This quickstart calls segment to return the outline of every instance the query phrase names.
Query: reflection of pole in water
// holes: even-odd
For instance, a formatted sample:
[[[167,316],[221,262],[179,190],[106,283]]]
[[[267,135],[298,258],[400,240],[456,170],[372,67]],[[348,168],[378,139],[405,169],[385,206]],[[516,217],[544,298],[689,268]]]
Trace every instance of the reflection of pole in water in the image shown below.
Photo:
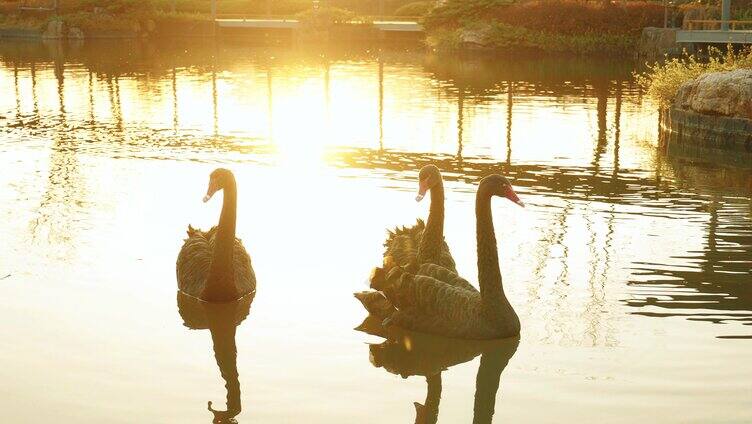
[[[608,96],[608,87],[605,83],[598,82],[593,83],[596,95],[597,103],[596,107],[597,117],[597,122],[598,130],[596,147],[594,152],[593,165],[596,174],[598,173],[600,166],[600,161],[607,145],[607,118]]]
[[[379,149],[383,151],[383,122],[384,100],[384,69],[383,62],[380,58],[378,64],[378,77],[379,81],[378,94],[378,116],[379,138]]]
[[[324,86],[325,108],[325,122],[326,134],[328,138],[330,136],[331,120],[331,116],[330,105],[331,101],[330,94],[330,62],[328,58],[329,57],[325,57],[324,72]]]
[[[588,276],[589,299],[583,314],[583,319],[587,325],[586,333],[590,336],[591,346],[596,346],[600,338],[598,330],[601,328],[600,322],[604,303],[605,286],[608,270],[607,258],[601,260],[600,251],[596,248],[596,244],[599,239],[597,232],[593,226],[592,215],[592,211],[589,209],[587,213],[582,214],[585,220],[586,229],[590,236],[588,243],[590,260],[588,266],[590,270]],[[598,267],[603,263],[604,267],[600,275],[597,274]],[[600,279],[600,285],[596,283]],[[598,275],[602,278],[597,279]]]
[[[614,125],[614,152],[613,175],[614,179],[617,177],[619,169],[619,160],[620,138],[620,125],[622,101],[622,85],[621,81],[617,81],[615,96]]]
[[[721,202],[719,202],[719,195],[714,194],[711,202],[708,206],[710,213],[708,225],[707,246],[706,260],[702,266],[704,273],[711,279],[710,275],[714,274],[714,271],[717,265],[718,254],[717,245],[717,233],[719,217],[718,211],[722,206]]]
[[[64,89],[64,64],[59,55],[55,55],[54,64],[54,72],[57,82],[57,86],[59,106],[60,117],[63,122],[65,119],[65,114]]]
[[[18,64],[14,59],[13,66],[13,70],[14,86],[16,101],[16,111],[17,119],[21,114],[21,108],[20,91],[19,87],[18,68]]]
[[[514,84],[512,81],[508,81],[507,86],[507,109],[506,132],[506,142],[507,144],[506,161],[507,168],[511,167],[512,142],[512,127],[513,105],[513,98]]]
[[[89,105],[89,114],[90,124],[94,126],[95,120],[95,108],[93,88],[93,73],[90,69],[88,72],[88,83]]]
[[[463,142],[463,132],[464,110],[464,88],[460,87],[458,94],[458,106],[457,129],[457,141],[458,145],[457,158],[458,162],[461,164],[462,160]]]
[[[119,131],[123,131],[123,120],[121,108],[121,104],[119,88],[119,79],[116,75],[114,78],[109,74],[107,78],[108,89],[108,93],[110,101],[112,115],[115,120],[116,129]]]
[[[36,69],[35,62],[32,62],[30,66],[31,81],[33,109],[33,113],[37,118],[39,115],[39,105],[36,88],[37,88]]]
[[[212,77],[211,81],[212,85],[212,90],[213,112],[213,123],[214,134],[215,138],[219,133],[218,128],[218,97],[216,79],[216,71],[213,64],[212,69]]]
[[[179,123],[178,116],[178,108],[177,85],[176,70],[173,66],[172,71],[172,81],[173,103],[173,128],[175,133],[177,133]]]
[[[273,141],[273,96],[272,71],[270,66],[267,70],[267,92],[268,122],[268,137],[270,142]]]

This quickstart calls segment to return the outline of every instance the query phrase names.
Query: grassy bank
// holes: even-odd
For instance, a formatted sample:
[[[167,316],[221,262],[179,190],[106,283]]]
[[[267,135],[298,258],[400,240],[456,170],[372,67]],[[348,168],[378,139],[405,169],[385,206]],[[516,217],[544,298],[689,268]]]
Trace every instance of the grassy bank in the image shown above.
[[[148,36],[151,32],[173,34],[197,35],[212,33],[206,29],[211,20],[211,2],[207,0],[67,0],[61,1],[57,12],[26,11],[18,10],[18,0],[0,0],[0,30],[14,30],[18,32],[35,31],[40,34],[50,26],[50,22],[62,22],[62,36],[68,36],[71,28],[82,31],[85,36],[114,35]],[[310,25],[305,26],[319,29],[361,16],[382,14],[424,15],[433,5],[434,1],[384,0],[378,8],[379,2],[367,2],[360,0],[328,0],[314,13],[312,0],[217,0],[217,12],[221,15],[279,15],[294,16]],[[51,0],[27,0],[27,4],[33,6],[47,6],[51,4]],[[190,29],[199,28],[198,32]]]
[[[729,71],[737,69],[752,69],[752,48],[748,48],[739,52],[735,52],[730,48],[725,52],[711,47],[708,52],[707,57],[702,60],[693,55],[689,55],[649,66],[649,70],[636,75],[637,82],[656,103],[662,108],[670,106],[675,98],[681,85],[702,75],[713,72]]]
[[[507,49],[516,47],[544,51],[580,53],[632,54],[644,26],[661,26],[663,22],[663,8],[660,4],[641,1],[630,1],[621,3],[603,2],[589,2],[573,0],[529,1],[499,0],[450,0],[442,6],[434,9],[425,17],[425,26],[428,32],[428,41],[434,47],[440,49],[455,49],[469,47],[492,49]]]
[[[311,0],[217,0],[218,13],[244,15],[293,15],[309,24],[306,29],[324,30],[343,21],[361,16],[390,15],[417,16],[425,25],[428,45],[440,50],[453,50],[475,48],[498,50],[521,49],[563,53],[632,55],[643,26],[662,26],[663,10],[662,4],[643,1],[589,2],[577,0],[448,0],[436,8],[436,0],[392,0],[374,1],[352,0],[327,0],[317,13],[313,13]],[[211,35],[210,0],[61,0],[58,14],[18,11],[16,0],[0,0],[0,29],[44,32],[52,21],[61,21],[61,36],[71,36],[71,29],[79,30],[85,36],[148,36],[153,33],[164,35]],[[49,4],[49,0],[38,0],[38,4]]]

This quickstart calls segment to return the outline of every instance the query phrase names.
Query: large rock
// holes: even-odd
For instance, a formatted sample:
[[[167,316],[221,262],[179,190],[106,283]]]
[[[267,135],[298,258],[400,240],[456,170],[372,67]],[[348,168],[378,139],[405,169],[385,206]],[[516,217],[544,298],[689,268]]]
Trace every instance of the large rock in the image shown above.
[[[491,27],[487,25],[480,25],[478,26],[474,26],[470,28],[462,28],[459,33],[459,40],[462,46],[468,48],[482,48],[488,46],[490,42]]]
[[[68,38],[71,39],[80,40],[84,38],[84,34],[83,32],[80,28],[72,27],[68,30]]]
[[[659,58],[665,55],[676,56],[682,54],[682,47],[676,41],[676,37],[677,29],[673,28],[665,28],[647,27],[643,29],[638,45],[638,56],[652,60]]]
[[[691,110],[698,113],[752,119],[752,70],[746,69],[733,70],[735,71],[710,73],[701,76],[696,79],[684,83],[679,89],[674,103],[675,107],[686,110]]]

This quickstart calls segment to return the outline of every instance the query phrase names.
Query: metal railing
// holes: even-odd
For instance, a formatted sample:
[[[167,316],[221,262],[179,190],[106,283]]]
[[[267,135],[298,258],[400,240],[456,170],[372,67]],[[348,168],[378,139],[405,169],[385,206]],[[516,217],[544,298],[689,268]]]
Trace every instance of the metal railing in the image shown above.
[[[268,20],[293,21],[299,18],[295,15],[281,15],[259,14],[217,14],[215,19],[248,20]],[[371,16],[361,16],[357,15],[353,17],[352,22],[372,22],[377,21],[400,22],[416,22],[422,18],[418,16],[391,16],[385,15],[379,16],[375,15]]]
[[[16,9],[23,11],[58,11],[58,0],[52,0],[47,2],[31,1],[19,1]],[[41,4],[39,3],[47,3],[45,4]]]
[[[752,30],[752,21],[746,20],[730,20],[726,21],[722,20],[688,20],[684,22],[684,29],[691,30],[725,30],[724,24],[727,24],[728,30],[735,31],[747,31]]]

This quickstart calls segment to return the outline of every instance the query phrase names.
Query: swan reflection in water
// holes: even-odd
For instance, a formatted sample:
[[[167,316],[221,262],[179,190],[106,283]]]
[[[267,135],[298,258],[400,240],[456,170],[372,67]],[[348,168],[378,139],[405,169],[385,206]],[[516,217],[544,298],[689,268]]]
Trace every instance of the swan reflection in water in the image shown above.
[[[179,312],[185,326],[191,330],[210,329],[215,357],[227,391],[226,402],[226,410],[217,410],[212,407],[212,402],[208,401],[208,409],[213,415],[213,423],[236,423],[235,417],[241,412],[240,386],[237,368],[237,351],[235,339],[236,329],[247,317],[254,297],[254,292],[233,302],[221,303],[212,303],[206,302],[178,291],[177,296],[177,303]]]
[[[405,378],[412,376],[422,376],[426,378],[427,392],[424,403],[414,402],[416,413],[415,424],[434,424],[438,421],[439,407],[442,390],[442,373],[450,367],[470,361],[481,355],[479,368],[477,373],[473,420],[473,424],[490,424],[495,410],[495,404],[501,375],[516,351],[519,343],[519,336],[495,340],[467,340],[442,337],[406,330],[393,325],[384,327],[381,319],[370,316],[355,330],[385,338],[385,342],[369,345],[369,359],[374,366]]]

